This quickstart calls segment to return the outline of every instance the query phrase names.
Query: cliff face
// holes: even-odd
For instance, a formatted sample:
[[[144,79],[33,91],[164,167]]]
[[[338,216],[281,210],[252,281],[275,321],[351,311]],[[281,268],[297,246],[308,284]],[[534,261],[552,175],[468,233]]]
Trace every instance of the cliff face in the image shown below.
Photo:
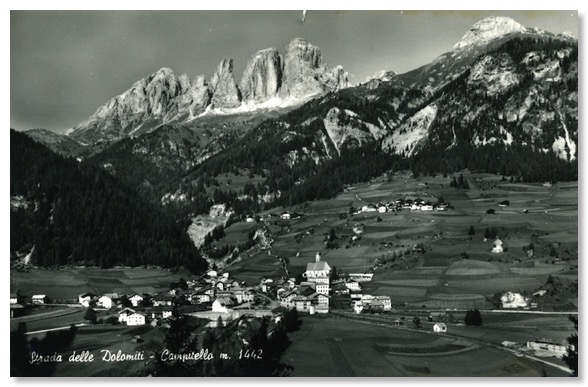
[[[273,48],[269,48],[258,52],[249,61],[244,72],[240,85],[243,101],[263,102],[276,96],[281,85],[282,79],[282,69],[281,58],[277,50]]]
[[[213,108],[235,108],[240,106],[241,102],[241,94],[233,75],[233,58],[223,59],[217,68],[217,70],[213,76],[211,82],[213,93],[211,104]]]
[[[298,98],[303,98],[307,96],[321,93],[327,91],[334,91],[348,86],[347,74],[340,67],[330,70],[322,63],[322,55],[320,49],[303,39],[297,38],[289,43],[284,61],[283,85],[280,91],[280,97],[285,98],[291,97]]]

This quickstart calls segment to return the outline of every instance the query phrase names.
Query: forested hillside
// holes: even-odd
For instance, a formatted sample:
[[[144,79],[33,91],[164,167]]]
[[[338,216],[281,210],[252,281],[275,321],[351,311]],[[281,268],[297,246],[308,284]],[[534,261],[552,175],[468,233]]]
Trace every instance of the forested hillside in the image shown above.
[[[11,163],[10,167],[11,215],[11,254],[13,258],[21,257],[32,250],[31,262],[43,266],[78,264],[98,265],[104,268],[120,265],[158,265],[164,267],[185,266],[194,272],[200,272],[206,268],[206,264],[186,234],[187,223],[170,218],[159,208],[140,197],[133,189],[126,187],[102,169],[59,156],[22,133],[11,130]]]

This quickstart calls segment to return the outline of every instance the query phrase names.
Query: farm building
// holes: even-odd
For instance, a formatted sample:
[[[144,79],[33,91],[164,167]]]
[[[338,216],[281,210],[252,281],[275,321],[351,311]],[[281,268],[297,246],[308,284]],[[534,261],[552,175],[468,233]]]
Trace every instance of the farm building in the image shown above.
[[[559,344],[554,343],[546,340],[535,340],[537,341],[527,342],[527,348],[534,350],[538,352],[543,355],[552,356],[559,358],[562,358],[567,352],[567,346]]]
[[[40,295],[33,295],[31,299],[32,304],[35,305],[40,305],[44,304],[49,303],[49,299],[47,296],[47,295],[42,294]]]
[[[493,209],[488,209],[486,212],[486,214],[495,214],[495,210]]]
[[[494,242],[493,245],[491,252],[496,254],[503,253],[503,251],[504,253],[503,244],[501,240],[497,238]]]
[[[498,206],[503,207],[509,206],[510,204],[511,203],[507,200],[505,200],[500,202],[499,201]]]
[[[447,327],[445,323],[435,323],[433,327],[433,331],[438,333],[447,332]]]
[[[506,309],[521,308],[526,308],[528,305],[528,299],[519,293],[507,292],[501,296],[502,307]]]

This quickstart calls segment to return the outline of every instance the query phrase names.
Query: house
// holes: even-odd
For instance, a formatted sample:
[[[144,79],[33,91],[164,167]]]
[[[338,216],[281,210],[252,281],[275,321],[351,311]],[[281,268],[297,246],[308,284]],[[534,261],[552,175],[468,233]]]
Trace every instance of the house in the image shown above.
[[[379,205],[377,209],[378,212],[380,213],[384,213],[388,211],[388,208],[384,205]]]
[[[383,312],[385,309],[384,302],[380,300],[374,299],[373,299],[370,304],[370,309],[374,311]]]
[[[255,222],[255,219],[252,217],[248,217],[244,220],[248,223],[252,223]]]
[[[147,322],[147,317],[145,313],[141,312],[136,312],[134,313],[128,314],[126,318],[126,325],[131,326],[136,326],[145,325]]]
[[[25,297],[17,291],[16,293],[11,293],[10,296],[10,304],[21,304],[21,305],[25,303]]]
[[[251,302],[254,301],[255,296],[255,292],[253,290],[244,288],[237,288],[233,290],[233,292],[234,296],[239,304],[247,302]]]
[[[95,294],[88,292],[79,295],[78,298],[79,303],[84,307],[89,307],[95,300],[97,296]]]
[[[433,211],[434,207],[433,206],[430,202],[427,202],[427,203],[421,206],[420,210],[423,211]]]
[[[171,317],[173,314],[173,307],[165,306],[160,306],[158,307],[154,307],[149,310],[152,319],[163,319]]]
[[[505,200],[500,202],[499,201],[498,206],[503,207],[509,206],[510,202],[507,200]]]
[[[563,358],[563,356],[567,354],[567,346],[559,344],[557,344],[547,340],[535,340],[537,341],[527,342],[527,348],[534,350],[538,352],[543,355],[556,357],[559,358]]]
[[[38,295],[33,295],[31,298],[31,303],[34,305],[41,305],[49,303],[49,298],[44,294],[40,294]]]
[[[229,297],[217,297],[213,303],[212,304],[212,312],[228,313],[231,308],[235,305],[235,302]]]
[[[107,294],[103,294],[97,301],[97,306],[100,307],[107,309],[111,309],[119,298],[117,294],[115,293],[111,293]]]
[[[312,297],[300,295],[299,296],[295,296],[292,300],[294,307],[296,307],[297,311],[302,312],[310,312],[310,308],[312,304]]]
[[[123,310],[118,313],[118,319],[119,323],[124,324],[122,323],[126,324],[128,316],[135,313],[135,310],[134,310],[130,308],[124,308]]]
[[[488,209],[486,212],[486,214],[495,214],[495,210],[493,209]]]
[[[284,212],[283,214],[282,212],[281,219],[284,220],[290,220],[291,218],[291,214],[288,212]]]
[[[374,274],[372,273],[350,273],[349,276],[349,278],[358,282],[368,282],[372,280]]]
[[[354,280],[349,280],[345,282],[345,285],[349,290],[354,291],[361,291],[362,289],[362,287],[360,283]]]
[[[193,294],[192,297],[192,302],[199,303],[211,302],[211,296],[208,294],[204,293],[200,293],[198,294]]]
[[[503,248],[503,244],[501,240],[497,238],[494,242],[493,245],[491,252],[496,254],[501,253],[503,253],[504,249]]]
[[[363,309],[364,309],[364,305],[363,305],[362,301],[356,301],[353,308],[355,313],[358,314],[362,313]]]
[[[371,204],[369,204],[362,206],[362,212],[375,212],[377,211],[377,207],[373,204],[369,203]]]
[[[445,323],[437,323],[433,325],[433,331],[437,333],[440,333],[447,332],[447,327]]]
[[[374,296],[372,300],[377,301],[381,303],[384,311],[389,311],[392,309],[392,305],[390,296]]]
[[[218,276],[218,272],[214,270],[211,270],[207,272],[207,276],[212,277],[210,278],[214,278]]]
[[[169,294],[157,294],[159,295],[155,295],[152,299],[152,303],[154,307],[165,306],[172,306],[175,297],[173,295]]]
[[[129,298],[129,300],[134,308],[135,307],[139,306],[143,301],[144,299],[144,297],[138,294],[136,294]]]

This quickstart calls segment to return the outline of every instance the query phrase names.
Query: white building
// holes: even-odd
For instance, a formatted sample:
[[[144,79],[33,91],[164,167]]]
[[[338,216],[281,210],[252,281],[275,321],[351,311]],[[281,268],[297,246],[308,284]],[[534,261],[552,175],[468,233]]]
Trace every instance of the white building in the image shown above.
[[[144,297],[138,294],[136,294],[129,298],[129,300],[134,308],[140,305],[144,298]]]
[[[228,313],[230,309],[234,306],[234,303],[231,298],[227,297],[218,297],[212,304],[212,312]]]
[[[129,314],[126,318],[126,324],[129,326],[136,326],[145,325],[147,321],[146,319],[146,315],[144,313],[140,312],[134,312],[136,313]]]
[[[326,276],[327,280],[328,279],[332,270],[326,261],[321,261],[320,253],[316,253],[315,262],[307,264],[306,270],[303,276],[309,280],[313,282],[317,282],[316,279],[318,279],[322,282]]]
[[[33,295],[31,299],[32,304],[37,305],[39,305],[47,303],[48,297],[44,294],[40,294],[42,295]]]
[[[385,311],[389,311],[392,309],[392,305],[390,296],[374,296],[373,299],[374,301],[378,301],[382,303],[384,312]]]
[[[447,332],[447,327],[445,323],[435,323],[433,327],[433,331],[439,333]]]
[[[97,304],[97,306],[100,307],[107,309],[110,309],[114,305],[113,300],[110,296],[104,295],[103,295],[98,299]]]
[[[345,281],[345,285],[349,290],[356,291],[361,291],[362,288],[360,283],[354,280],[350,280],[346,282]]]
[[[501,240],[497,238],[494,242],[493,244],[492,253],[503,253],[503,244]]]
[[[86,308],[90,306],[96,296],[92,293],[87,292],[79,295],[78,300],[81,305]]]
[[[567,346],[562,345],[554,343],[548,341],[538,340],[539,341],[527,342],[527,348],[531,349],[536,351],[536,355],[551,356],[559,358],[563,358],[563,356],[567,354]]]
[[[317,293],[324,295],[328,295],[329,293],[329,284],[327,283],[321,283],[317,282],[315,288]]]

